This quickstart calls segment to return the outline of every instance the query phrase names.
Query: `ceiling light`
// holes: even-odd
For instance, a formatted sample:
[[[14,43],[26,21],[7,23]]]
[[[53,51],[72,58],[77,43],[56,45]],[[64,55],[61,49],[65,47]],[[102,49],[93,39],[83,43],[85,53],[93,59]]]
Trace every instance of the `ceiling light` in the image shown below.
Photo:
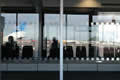
[[[94,0],[82,0],[79,4],[80,7],[101,7],[101,5],[98,1]]]

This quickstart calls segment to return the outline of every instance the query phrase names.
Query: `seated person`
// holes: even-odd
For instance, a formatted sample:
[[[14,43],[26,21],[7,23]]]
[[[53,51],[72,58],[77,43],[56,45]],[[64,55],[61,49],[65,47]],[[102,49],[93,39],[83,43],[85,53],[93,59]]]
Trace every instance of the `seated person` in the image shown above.
[[[15,42],[13,36],[9,36],[8,38],[8,42],[5,43],[6,52],[8,55],[8,57],[14,58],[14,57],[18,58],[19,54],[19,48],[17,44],[17,42]]]

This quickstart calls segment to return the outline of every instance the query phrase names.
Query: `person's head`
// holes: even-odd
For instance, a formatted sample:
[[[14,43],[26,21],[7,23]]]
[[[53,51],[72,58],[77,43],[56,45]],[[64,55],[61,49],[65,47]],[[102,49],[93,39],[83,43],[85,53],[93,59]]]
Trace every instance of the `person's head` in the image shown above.
[[[13,42],[14,40],[13,36],[9,36],[8,38],[8,42]]]
[[[53,38],[53,42],[57,41],[55,37]]]

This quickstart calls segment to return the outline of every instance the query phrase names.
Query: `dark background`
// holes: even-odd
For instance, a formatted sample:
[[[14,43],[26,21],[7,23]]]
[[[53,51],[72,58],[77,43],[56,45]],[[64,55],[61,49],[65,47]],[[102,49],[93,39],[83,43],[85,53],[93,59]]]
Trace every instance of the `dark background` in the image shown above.
[[[2,80],[59,80],[59,72],[49,72],[45,71],[47,72],[2,72]],[[120,80],[120,72],[64,72],[64,80]]]

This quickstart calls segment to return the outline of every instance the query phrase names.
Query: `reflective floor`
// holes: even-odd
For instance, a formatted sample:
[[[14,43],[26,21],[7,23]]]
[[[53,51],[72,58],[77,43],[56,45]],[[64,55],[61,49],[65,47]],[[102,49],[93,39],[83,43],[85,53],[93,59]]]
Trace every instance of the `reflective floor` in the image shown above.
[[[2,80],[59,80],[59,72],[2,72]],[[119,80],[120,78],[120,72],[64,72],[64,80]]]

